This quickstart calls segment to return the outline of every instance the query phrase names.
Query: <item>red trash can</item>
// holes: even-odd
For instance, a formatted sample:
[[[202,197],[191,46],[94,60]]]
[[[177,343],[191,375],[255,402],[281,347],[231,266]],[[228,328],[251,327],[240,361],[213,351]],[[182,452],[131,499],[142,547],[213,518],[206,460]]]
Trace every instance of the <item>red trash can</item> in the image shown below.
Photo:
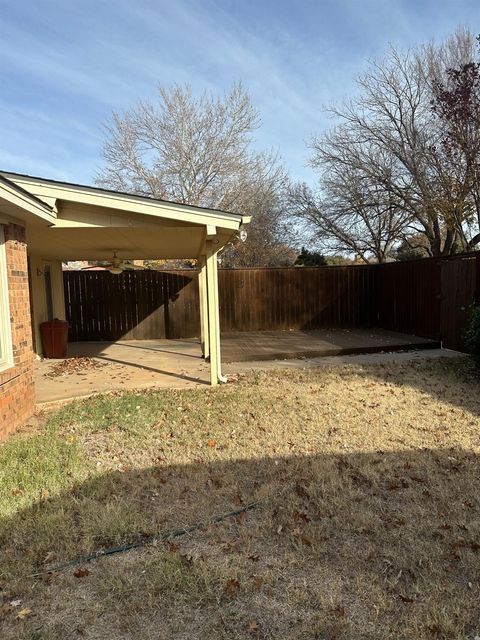
[[[42,322],[40,325],[43,345],[44,357],[51,359],[58,359],[67,357],[68,333],[68,322],[56,318],[50,321]]]

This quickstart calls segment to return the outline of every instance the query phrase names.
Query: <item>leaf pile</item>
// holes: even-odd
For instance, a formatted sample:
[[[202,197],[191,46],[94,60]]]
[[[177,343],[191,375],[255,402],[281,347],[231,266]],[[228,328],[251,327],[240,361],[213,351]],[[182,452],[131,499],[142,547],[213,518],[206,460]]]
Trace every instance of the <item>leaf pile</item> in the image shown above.
[[[45,377],[52,379],[58,377],[66,376],[77,373],[82,373],[86,371],[100,369],[111,365],[108,363],[101,362],[93,358],[85,357],[73,357],[62,360],[53,365],[45,375]]]

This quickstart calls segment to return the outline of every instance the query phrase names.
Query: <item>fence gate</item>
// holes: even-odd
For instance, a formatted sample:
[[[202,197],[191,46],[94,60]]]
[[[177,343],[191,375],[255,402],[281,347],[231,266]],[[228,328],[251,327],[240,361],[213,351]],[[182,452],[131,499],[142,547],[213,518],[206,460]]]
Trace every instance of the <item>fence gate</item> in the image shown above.
[[[478,258],[469,256],[460,258],[441,261],[441,311],[440,316],[442,345],[447,348],[461,351],[465,349],[463,335],[468,319],[469,312],[475,301],[477,281],[476,275]]]

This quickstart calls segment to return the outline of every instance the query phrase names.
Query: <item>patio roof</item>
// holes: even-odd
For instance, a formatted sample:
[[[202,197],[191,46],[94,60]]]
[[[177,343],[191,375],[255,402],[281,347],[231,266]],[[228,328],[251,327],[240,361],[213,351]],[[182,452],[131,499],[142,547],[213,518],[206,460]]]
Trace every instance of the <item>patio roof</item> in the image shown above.
[[[62,182],[10,172],[0,172],[0,186],[6,184],[11,189],[16,189],[18,198],[28,199],[30,206],[39,210],[35,220],[27,219],[20,214],[22,221],[35,223],[27,226],[27,236],[30,251],[48,258],[63,260],[109,260],[115,250],[119,258],[137,259],[174,258],[196,258],[204,252],[206,238],[213,238],[217,249],[221,249],[239,229],[241,225],[250,222],[250,217],[215,209],[187,205],[88,186]],[[11,210],[12,215],[19,215],[19,210]]]
[[[133,195],[89,186],[56,181],[27,175],[0,171],[0,223],[20,221],[25,227],[29,254],[36,259],[54,261],[61,272],[60,261],[91,260],[110,260],[114,254],[120,259],[198,259],[200,268],[199,286],[200,290],[201,338],[203,355],[210,359],[211,384],[224,380],[221,374],[217,261],[218,252],[235,236],[241,226],[250,222],[250,217],[215,209],[206,208]],[[45,292],[44,271],[37,267],[32,281],[33,319],[41,315],[36,308],[35,300],[44,307]],[[57,299],[63,298],[63,294],[56,295]],[[57,285],[62,286],[61,276]]]

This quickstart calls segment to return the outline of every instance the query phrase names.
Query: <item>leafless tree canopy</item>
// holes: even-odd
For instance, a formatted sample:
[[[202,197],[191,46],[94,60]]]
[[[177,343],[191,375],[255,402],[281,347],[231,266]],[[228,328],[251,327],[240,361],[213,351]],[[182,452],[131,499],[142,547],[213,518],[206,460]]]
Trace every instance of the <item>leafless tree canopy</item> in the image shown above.
[[[477,235],[480,215],[472,216],[466,193],[466,186],[472,187],[465,172],[465,163],[447,153],[444,145],[445,121],[432,106],[438,88],[449,79],[449,69],[459,68],[475,59],[474,39],[466,30],[460,30],[440,46],[430,45],[403,52],[392,49],[383,60],[371,63],[369,68],[358,80],[359,96],[349,102],[329,109],[339,122],[334,129],[311,140],[311,165],[319,174],[319,187],[315,192],[304,185],[296,185],[290,192],[291,203],[297,215],[314,229],[317,242],[340,252],[353,253],[365,260],[385,261],[398,243],[409,237],[426,238],[422,245],[430,255],[440,255],[470,248],[480,239]]]
[[[196,98],[187,86],[160,87],[156,104],[141,102],[124,114],[113,114],[111,123],[106,126],[106,138],[103,150],[105,164],[97,178],[97,183],[106,187],[141,195],[191,204],[224,209],[254,216],[247,241],[244,245],[227,250],[226,261],[229,265],[238,264],[255,265],[277,261],[275,247],[281,253],[285,243],[285,216],[282,204],[286,180],[286,172],[278,157],[272,153],[263,153],[252,150],[252,137],[260,122],[259,115],[243,87],[237,84],[224,97],[214,97],[206,93]]]

